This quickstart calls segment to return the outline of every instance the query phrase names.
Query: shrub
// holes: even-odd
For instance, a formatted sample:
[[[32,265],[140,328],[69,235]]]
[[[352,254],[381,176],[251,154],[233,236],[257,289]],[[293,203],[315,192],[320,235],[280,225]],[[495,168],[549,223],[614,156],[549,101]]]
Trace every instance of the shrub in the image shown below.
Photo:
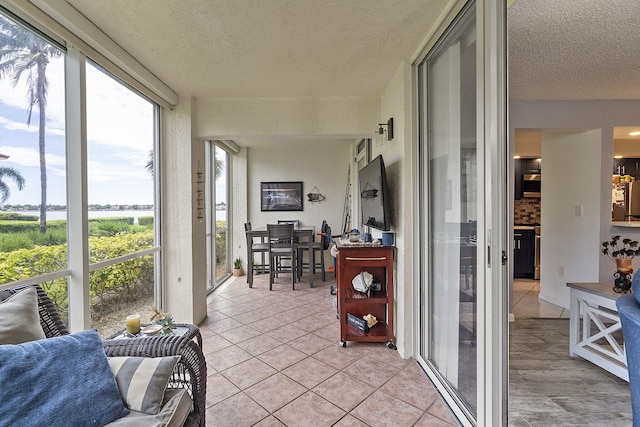
[[[17,212],[4,212],[0,213],[0,220],[13,220],[34,221],[38,221],[40,217],[33,215],[24,215]]]
[[[133,225],[134,221],[134,217],[128,217],[119,216],[115,217],[110,217],[94,218],[90,218],[89,220],[89,224],[101,223],[120,222],[126,223],[132,225]]]
[[[126,301],[135,299],[142,293],[152,289],[154,278],[154,255],[149,255],[132,259],[91,272],[89,277],[90,285],[91,307],[95,319],[99,319],[105,305],[117,306]],[[32,248],[15,250],[11,252],[0,252],[0,283],[6,283],[22,279],[26,279],[46,273],[67,270],[67,244],[50,246],[36,246]],[[118,257],[152,247],[154,236],[153,229],[134,234],[123,234],[107,237],[89,237],[90,255],[90,264]],[[67,312],[67,280],[64,278],[42,283],[43,288],[47,291],[58,311],[63,314]]]
[[[227,236],[226,221],[216,221],[216,232],[215,236],[216,254],[216,265],[221,264],[226,258],[226,240]]]
[[[152,216],[142,216],[138,217],[138,225],[143,226],[153,226],[154,222],[154,217]]]

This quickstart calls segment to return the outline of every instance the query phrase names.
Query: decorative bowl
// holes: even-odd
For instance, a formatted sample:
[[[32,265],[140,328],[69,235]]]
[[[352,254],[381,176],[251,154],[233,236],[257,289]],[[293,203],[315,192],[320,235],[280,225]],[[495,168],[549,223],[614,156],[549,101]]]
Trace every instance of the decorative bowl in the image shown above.
[[[162,331],[162,325],[156,324],[152,324],[147,326],[146,326],[141,330],[142,334],[147,335],[153,335],[157,334],[161,329]]]

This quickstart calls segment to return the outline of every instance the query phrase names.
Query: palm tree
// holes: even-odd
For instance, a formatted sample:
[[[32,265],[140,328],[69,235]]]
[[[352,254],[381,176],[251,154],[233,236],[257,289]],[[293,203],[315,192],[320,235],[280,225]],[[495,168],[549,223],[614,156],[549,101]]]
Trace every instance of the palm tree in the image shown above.
[[[13,180],[16,184],[19,190],[23,189],[25,184],[25,180],[20,173],[16,170],[10,167],[0,167],[0,204],[5,203],[8,199],[10,195],[9,185],[5,182],[4,178],[9,178]]]
[[[144,168],[153,176],[154,172],[154,151],[150,150],[148,154],[148,158]],[[217,180],[221,175],[224,169],[224,165],[222,161],[216,158],[215,163],[215,179]]]
[[[28,107],[28,113],[27,124],[30,125],[33,108],[37,107],[39,114],[39,152],[41,191],[40,216],[40,230],[43,234],[46,230],[47,179],[46,170],[45,130],[48,81],[46,74],[46,69],[50,59],[61,56],[61,51],[29,30],[0,15],[0,78],[8,76],[15,87],[24,75],[26,79]]]

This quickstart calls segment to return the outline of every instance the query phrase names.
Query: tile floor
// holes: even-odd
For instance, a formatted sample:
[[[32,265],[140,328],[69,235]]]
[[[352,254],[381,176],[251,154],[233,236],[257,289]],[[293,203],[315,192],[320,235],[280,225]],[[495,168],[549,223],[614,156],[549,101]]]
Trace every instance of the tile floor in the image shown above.
[[[215,291],[208,301],[208,318],[200,325],[208,371],[206,419],[209,426],[458,426],[457,421],[416,361],[402,359],[397,352],[379,343],[348,343],[345,349],[339,346],[339,325],[334,304],[335,297],[330,295],[330,286],[336,283],[331,272],[324,283],[317,277],[312,290],[304,279],[293,290],[285,274],[274,285],[274,291],[268,291],[268,275],[257,275],[251,290],[246,283],[246,276],[237,278]]]
[[[539,299],[539,288],[540,284],[539,280],[521,279],[514,279],[513,286],[513,312],[515,319],[530,318],[569,318],[570,314],[568,309],[567,309]]]

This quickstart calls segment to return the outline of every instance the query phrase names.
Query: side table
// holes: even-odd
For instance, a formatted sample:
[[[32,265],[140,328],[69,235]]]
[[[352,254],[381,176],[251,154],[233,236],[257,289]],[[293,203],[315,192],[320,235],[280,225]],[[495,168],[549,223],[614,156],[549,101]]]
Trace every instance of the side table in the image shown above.
[[[107,339],[111,340],[141,338],[150,338],[166,336],[178,336],[191,340],[195,338],[199,347],[202,348],[202,337],[199,329],[196,325],[179,323],[172,326],[172,333],[168,333],[151,335],[143,335],[141,332],[135,335],[128,334],[125,329],[117,333]],[[140,326],[143,328],[149,325],[145,324]]]
[[[616,306],[616,300],[621,294],[614,292],[612,283],[566,283],[570,290],[570,337],[569,348],[571,357],[580,356],[624,380],[629,381],[626,359],[623,342],[619,340],[622,328]]]

